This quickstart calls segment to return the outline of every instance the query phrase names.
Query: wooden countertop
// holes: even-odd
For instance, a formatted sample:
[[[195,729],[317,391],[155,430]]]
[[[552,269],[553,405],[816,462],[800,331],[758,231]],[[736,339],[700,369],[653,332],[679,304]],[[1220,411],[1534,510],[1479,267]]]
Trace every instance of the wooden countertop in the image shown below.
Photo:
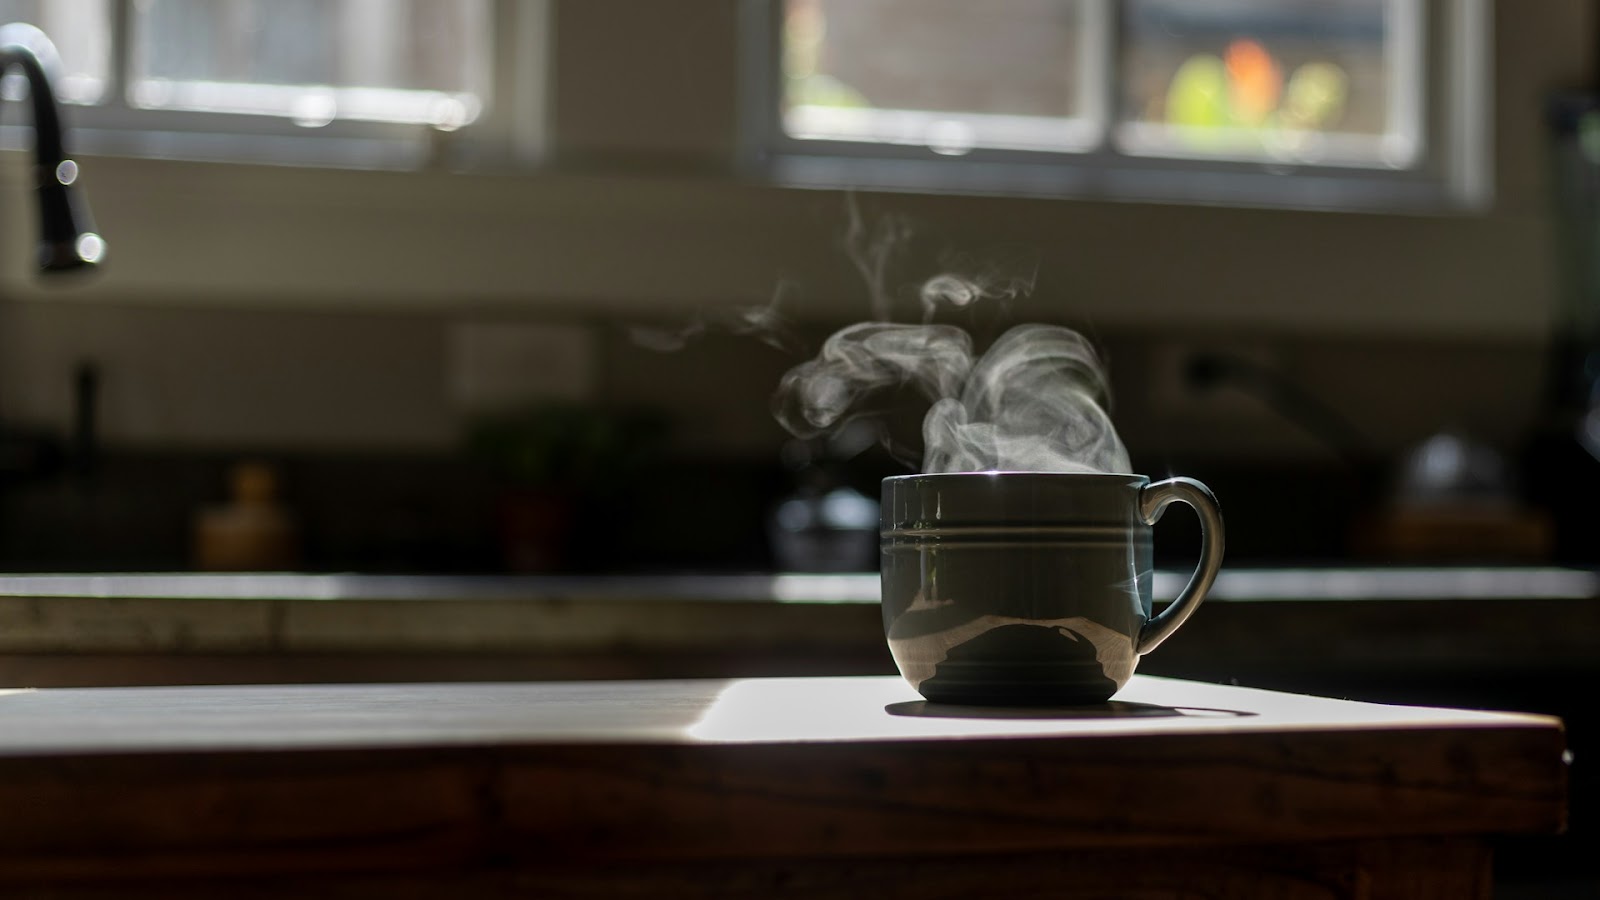
[[[636,861],[917,856],[1556,832],[1565,816],[1565,741],[1559,720],[1536,716],[1384,706],[1138,676],[1110,705],[1080,710],[997,710],[926,705],[897,677],[526,684],[349,685],[12,690],[0,697],[0,883],[89,883],[113,878],[240,877],[255,873],[397,871]]]
[[[613,651],[620,648],[696,652],[742,644],[770,649],[881,645],[878,575],[410,576],[267,574],[213,575],[209,574],[0,575],[0,653],[233,653]],[[1494,652],[1464,654],[1476,663],[1518,656],[1518,640],[1552,663],[1591,659],[1590,635],[1600,626],[1600,572],[1554,568],[1376,568],[1225,570],[1190,630],[1218,622],[1217,637],[1251,631],[1251,624],[1311,616],[1324,640],[1352,631],[1367,646],[1383,635],[1396,635],[1409,658],[1460,638],[1488,640]],[[1157,602],[1175,595],[1188,573],[1157,571],[1154,579]],[[1428,621],[1429,643],[1420,645],[1410,622],[1420,617]],[[1329,629],[1339,619],[1360,626]]]
[[[876,575],[513,577],[309,575],[107,574],[0,576],[0,686],[56,686],[373,681],[468,681],[893,673],[883,640]],[[1357,690],[1353,679],[1422,672],[1462,686],[1564,678],[1562,690],[1589,692],[1567,676],[1600,672],[1593,636],[1600,633],[1600,573],[1557,568],[1481,569],[1441,568],[1227,570],[1202,610],[1141,667],[1144,672],[1219,681],[1316,686],[1340,693]],[[1186,573],[1156,572],[1157,599],[1175,592]],[[1465,702],[1538,704],[1462,694]]]

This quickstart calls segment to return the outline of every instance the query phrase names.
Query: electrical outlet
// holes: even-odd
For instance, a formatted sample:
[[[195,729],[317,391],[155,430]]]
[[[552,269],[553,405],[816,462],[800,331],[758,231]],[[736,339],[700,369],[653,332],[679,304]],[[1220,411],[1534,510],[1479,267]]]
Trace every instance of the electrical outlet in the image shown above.
[[[470,322],[453,325],[450,332],[449,369],[451,395],[457,406],[468,412],[502,411],[543,401],[582,403],[592,399],[595,390],[597,353],[592,329],[581,325],[558,325],[509,322]]]
[[[1213,384],[1197,383],[1193,370],[1196,361],[1216,357],[1240,360],[1272,370],[1282,369],[1282,356],[1274,347],[1260,343],[1196,342],[1173,341],[1156,345],[1151,352],[1149,377],[1151,410],[1160,415],[1239,419],[1265,418],[1272,414],[1259,397],[1224,379]]]

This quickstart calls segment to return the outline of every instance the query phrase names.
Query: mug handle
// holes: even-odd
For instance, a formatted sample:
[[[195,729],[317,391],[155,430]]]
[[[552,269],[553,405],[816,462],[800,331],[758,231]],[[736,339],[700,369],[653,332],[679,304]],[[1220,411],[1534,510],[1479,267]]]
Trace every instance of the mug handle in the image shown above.
[[[1223,521],[1214,495],[1202,482],[1186,477],[1176,477],[1145,485],[1139,497],[1139,512],[1145,524],[1154,525],[1162,516],[1167,506],[1176,501],[1190,505],[1197,514],[1201,527],[1200,561],[1187,585],[1173,602],[1159,615],[1147,621],[1140,630],[1136,651],[1140,655],[1150,652],[1179,628],[1203,601],[1218,573],[1223,558],[1225,541]]]

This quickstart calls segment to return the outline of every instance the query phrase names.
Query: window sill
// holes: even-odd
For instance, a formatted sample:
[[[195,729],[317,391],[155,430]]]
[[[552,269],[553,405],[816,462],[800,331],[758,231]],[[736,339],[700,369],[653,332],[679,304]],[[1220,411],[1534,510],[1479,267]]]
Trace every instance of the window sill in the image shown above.
[[[1440,181],[1398,173],[1313,173],[1265,164],[1218,169],[1172,161],[1172,166],[1148,165],[1123,167],[1010,161],[886,159],[798,154],[776,156],[757,173],[776,183],[793,187],[835,189],[846,187],[896,192],[1156,203],[1327,212],[1354,212],[1415,215],[1446,215],[1485,212],[1490,206],[1487,190],[1454,191]]]

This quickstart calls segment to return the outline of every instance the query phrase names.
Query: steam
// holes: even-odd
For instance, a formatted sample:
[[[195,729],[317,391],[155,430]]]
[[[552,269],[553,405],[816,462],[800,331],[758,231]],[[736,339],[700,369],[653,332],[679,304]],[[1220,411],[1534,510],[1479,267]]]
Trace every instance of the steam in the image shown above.
[[[793,282],[785,280],[779,282],[768,302],[764,304],[726,308],[700,314],[686,324],[674,328],[638,325],[628,328],[629,337],[638,345],[659,352],[674,352],[683,349],[693,340],[715,331],[753,337],[776,349],[787,352],[798,352],[800,348],[785,310],[797,288]]]
[[[924,323],[932,321],[941,306],[957,309],[969,308],[980,301],[999,305],[1002,309],[1009,301],[1030,295],[1036,282],[1037,265],[1028,265],[1026,274],[1017,274],[999,266],[983,268],[973,267],[967,272],[958,263],[949,271],[936,275],[924,282],[918,292],[922,307]]]
[[[828,338],[816,358],[793,367],[782,379],[775,397],[774,412],[780,423],[798,438],[814,438],[844,423],[863,395],[883,389],[910,386],[921,392],[928,401],[938,401],[958,394],[972,364],[972,341],[968,333],[954,326],[865,322],[845,327]]]
[[[845,252],[868,286],[870,307],[874,319],[887,321],[892,313],[893,295],[887,285],[889,265],[896,251],[908,241],[911,231],[910,222],[902,216],[892,214],[883,216],[868,224],[853,196],[849,194],[847,203],[848,223],[845,239]]]
[[[1130,462],[1107,412],[1110,386],[1094,349],[1079,333],[1061,326],[1030,324],[1016,326],[1000,337],[968,372],[958,396],[945,396],[935,402],[924,420],[924,472],[953,472],[993,470],[1059,472],[1130,472]]]
[[[774,417],[790,432],[803,440],[821,436],[858,420],[883,414],[867,405],[877,398],[913,391],[930,404],[922,425],[921,471],[929,473],[979,471],[1130,472],[1129,458],[1108,414],[1109,384],[1105,369],[1092,345],[1078,332],[1059,325],[1029,324],[1012,327],[979,354],[972,335],[962,327],[933,321],[943,312],[969,310],[980,303],[1001,306],[1033,292],[1038,268],[957,265],[924,281],[916,292],[922,311],[921,325],[887,322],[894,296],[884,283],[891,256],[910,234],[905,220],[886,216],[869,227],[853,200],[848,204],[847,254],[868,283],[874,320],[847,326],[829,337],[815,357],[792,368],[782,378],[773,400]],[[883,442],[896,451],[884,427]]]
[[[868,286],[872,320],[848,326],[830,335],[814,358],[796,365],[783,376],[771,402],[774,416],[793,436],[805,440],[861,432],[867,419],[891,453],[915,466],[917,453],[896,445],[883,421],[882,399],[902,400],[909,390],[930,405],[922,423],[921,471],[925,472],[1012,471],[1128,473],[1132,467],[1109,416],[1109,384],[1105,369],[1091,344],[1077,331],[1058,325],[1026,324],[1010,328],[981,353],[967,328],[934,320],[960,317],[972,324],[977,305],[1003,314],[1011,301],[1032,294],[1037,276],[1037,264],[979,265],[965,259],[945,260],[947,270],[923,281],[913,293],[921,308],[921,324],[889,322],[897,296],[908,299],[909,290],[891,290],[888,277],[897,251],[911,238],[910,222],[898,215],[864,218],[853,196],[848,196],[845,252]],[[784,311],[797,287],[784,280],[767,304],[706,313],[678,328],[636,327],[629,330],[636,343],[660,351],[680,350],[692,339],[715,330],[754,337],[788,353],[800,349]]]
[[[1061,326],[1031,324],[1012,327],[983,354],[975,357],[971,336],[956,326],[865,322],[846,327],[829,338],[816,358],[794,367],[781,379],[773,409],[780,423],[799,438],[816,437],[854,418],[866,396],[890,388],[912,387],[932,403],[923,423],[923,472],[974,471],[1129,472],[1128,457],[1106,410],[1109,386],[1103,368],[1091,345],[1077,332]]]

